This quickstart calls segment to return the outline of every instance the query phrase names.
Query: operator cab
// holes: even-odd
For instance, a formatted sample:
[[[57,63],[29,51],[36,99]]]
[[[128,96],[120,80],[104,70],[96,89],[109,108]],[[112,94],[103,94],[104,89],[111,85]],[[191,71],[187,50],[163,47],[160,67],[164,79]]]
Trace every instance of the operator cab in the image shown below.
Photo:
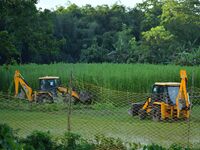
[[[175,105],[176,103],[176,98],[177,98],[180,86],[180,83],[176,82],[157,82],[153,85],[152,94],[152,102],[164,102],[168,104]]]
[[[51,76],[47,76],[43,77],[40,77],[39,80],[39,90],[43,91],[47,91],[51,93],[53,96],[57,96],[57,89],[56,89],[59,85],[60,87],[61,82],[59,77]]]

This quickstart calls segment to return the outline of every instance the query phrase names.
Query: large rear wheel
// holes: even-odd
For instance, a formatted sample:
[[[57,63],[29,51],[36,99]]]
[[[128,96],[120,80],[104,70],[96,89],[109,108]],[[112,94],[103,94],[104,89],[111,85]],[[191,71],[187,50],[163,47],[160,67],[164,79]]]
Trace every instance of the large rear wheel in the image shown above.
[[[160,107],[154,107],[152,110],[152,118],[153,120],[159,122],[157,121],[161,121],[161,111]]]
[[[81,91],[79,94],[79,101],[84,104],[92,104],[92,94],[87,91]]]
[[[142,109],[141,108],[138,112],[139,119],[142,120],[146,118],[147,116],[146,110]]]
[[[37,100],[35,100],[39,103],[53,103],[53,99],[50,95],[46,94],[41,94],[37,96]]]
[[[140,115],[139,114],[140,109],[142,109],[142,105],[143,107],[144,103],[133,103],[130,110],[127,112],[132,116]]]

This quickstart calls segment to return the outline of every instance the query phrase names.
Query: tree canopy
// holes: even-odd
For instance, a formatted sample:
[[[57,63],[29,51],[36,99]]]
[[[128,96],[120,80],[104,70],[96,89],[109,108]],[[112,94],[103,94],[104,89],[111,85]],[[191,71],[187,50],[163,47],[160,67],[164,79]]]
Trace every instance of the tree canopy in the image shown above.
[[[109,62],[118,63],[160,63],[165,64],[172,63],[184,65],[198,65],[200,62],[198,57],[200,52],[200,0],[146,0],[132,8],[128,8],[122,5],[115,4],[111,6],[106,5],[102,5],[95,7],[88,5],[80,7],[75,4],[71,4],[67,7],[59,6],[55,10],[41,9],[36,9],[37,0],[7,0],[5,1],[0,1],[0,64],[11,63],[41,63],[64,62],[70,62],[74,63],[78,62],[95,63]]]

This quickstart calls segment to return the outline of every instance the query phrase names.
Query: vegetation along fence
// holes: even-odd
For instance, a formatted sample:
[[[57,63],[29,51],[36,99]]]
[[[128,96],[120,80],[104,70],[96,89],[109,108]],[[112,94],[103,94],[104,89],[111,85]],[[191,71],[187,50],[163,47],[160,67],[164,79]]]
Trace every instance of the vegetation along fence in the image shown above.
[[[148,114],[146,118],[141,119],[141,115],[137,115],[133,116],[129,111],[132,107],[132,103],[137,103],[146,101],[148,96],[153,95],[149,93],[136,93],[112,90],[77,81],[72,84],[77,89],[71,88],[69,91],[75,90],[92,101],[77,101],[72,97],[68,95],[60,96],[56,98],[54,103],[38,103],[34,102],[30,103],[28,100],[16,98],[5,93],[0,93],[0,123],[6,123],[15,129],[19,129],[18,132],[20,136],[25,136],[35,130],[48,131],[56,137],[62,136],[64,132],[71,131],[69,132],[77,133],[88,139],[93,139],[97,135],[102,134],[106,136],[118,138],[122,139],[125,142],[132,142],[144,144],[154,143],[162,145],[166,147],[174,143],[180,144],[184,146],[189,146],[197,148],[200,148],[200,100],[200,89],[197,88],[189,89],[190,101],[191,104],[190,115],[188,119],[184,119],[170,118],[162,120],[163,119],[158,120],[152,119],[152,115]]]

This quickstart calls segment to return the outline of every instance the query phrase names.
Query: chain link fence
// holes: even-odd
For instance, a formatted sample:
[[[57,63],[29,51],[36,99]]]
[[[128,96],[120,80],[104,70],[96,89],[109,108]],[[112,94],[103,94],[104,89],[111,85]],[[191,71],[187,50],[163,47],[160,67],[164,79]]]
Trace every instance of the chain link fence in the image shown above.
[[[40,104],[34,102],[30,103],[27,99],[18,99],[6,93],[0,93],[0,123],[6,123],[15,129],[17,129],[20,136],[26,136],[35,130],[44,131],[50,131],[50,133],[56,137],[62,136],[66,132],[68,131],[80,134],[83,137],[89,139],[94,139],[95,135],[102,134],[106,136],[122,139],[125,142],[131,142],[145,144],[153,143],[165,146],[168,146],[174,143],[180,144],[186,146],[196,147],[200,148],[200,89],[196,88],[189,89],[190,99],[192,105],[190,118],[187,120],[175,120],[153,121],[150,116],[142,120],[137,115],[133,116],[128,113],[132,103],[141,102],[146,100],[150,93],[136,93],[125,91],[112,90],[86,83],[77,80],[70,85],[71,87],[76,87],[76,91],[79,93],[84,92],[88,94],[91,100],[91,103],[77,102],[72,99],[72,97],[64,96],[58,96],[53,104],[45,103]]]

